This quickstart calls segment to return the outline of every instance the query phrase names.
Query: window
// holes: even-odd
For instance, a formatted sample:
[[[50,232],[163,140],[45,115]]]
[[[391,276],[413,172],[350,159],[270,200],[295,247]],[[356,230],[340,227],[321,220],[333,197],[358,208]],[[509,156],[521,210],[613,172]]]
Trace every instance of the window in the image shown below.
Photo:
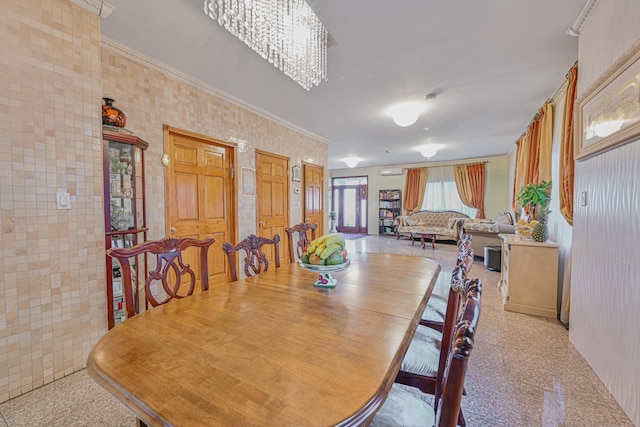
[[[463,204],[459,196],[455,181],[454,170],[454,166],[447,166],[443,167],[429,167],[428,178],[423,204],[421,210],[433,210],[438,211],[451,210],[463,213],[474,219],[477,209],[469,207]]]

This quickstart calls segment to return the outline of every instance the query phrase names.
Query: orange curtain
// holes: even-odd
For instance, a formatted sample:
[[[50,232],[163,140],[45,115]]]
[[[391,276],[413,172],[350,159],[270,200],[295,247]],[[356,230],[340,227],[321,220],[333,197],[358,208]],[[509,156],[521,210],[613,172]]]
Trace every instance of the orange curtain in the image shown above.
[[[525,135],[523,134],[516,142],[517,149],[516,147],[515,163],[513,185],[512,204],[512,208],[515,213],[519,213],[519,206],[517,202],[517,196],[519,189],[522,185],[522,181],[523,169],[521,165],[521,159],[523,151],[524,141]]]
[[[477,209],[476,218],[485,219],[484,206],[485,170],[485,163],[478,163],[480,164],[460,165],[454,166],[454,170],[456,185],[461,201],[467,206]]]
[[[517,195],[522,186],[532,183],[540,183],[542,180],[551,181],[551,169],[553,112],[551,103],[546,103],[536,115],[530,124],[525,135],[520,138],[516,143],[518,146],[516,154],[516,164],[514,176],[513,203],[512,203],[515,213],[519,208],[517,202]],[[524,213],[528,215],[529,211]]]
[[[539,173],[538,165],[539,167],[540,131],[540,114],[536,114],[534,119],[529,128],[530,129],[529,136],[528,152],[525,159],[526,165],[525,177],[523,185],[531,183],[538,183]]]
[[[567,222],[572,226],[573,217],[574,177],[574,168],[575,164],[574,155],[574,106],[576,95],[578,68],[577,62],[572,68],[567,75],[568,82],[566,92],[563,119],[561,148],[560,155],[560,211]]]
[[[420,209],[424,198],[428,174],[427,168],[414,168],[409,170],[408,168],[405,186],[405,198],[404,207],[407,214],[409,214]]]
[[[537,184],[543,181],[552,182],[552,154],[553,132],[553,106],[551,102],[547,102],[542,108],[540,112],[541,117],[539,122],[540,126],[539,156],[538,167],[538,177]]]

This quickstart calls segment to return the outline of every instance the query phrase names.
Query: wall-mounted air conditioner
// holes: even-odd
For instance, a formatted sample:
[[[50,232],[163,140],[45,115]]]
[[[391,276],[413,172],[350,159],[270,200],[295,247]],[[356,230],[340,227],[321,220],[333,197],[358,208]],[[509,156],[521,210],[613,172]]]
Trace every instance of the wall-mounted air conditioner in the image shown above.
[[[403,169],[399,167],[395,167],[397,168],[384,168],[379,170],[381,176],[387,176],[402,175],[403,171]]]

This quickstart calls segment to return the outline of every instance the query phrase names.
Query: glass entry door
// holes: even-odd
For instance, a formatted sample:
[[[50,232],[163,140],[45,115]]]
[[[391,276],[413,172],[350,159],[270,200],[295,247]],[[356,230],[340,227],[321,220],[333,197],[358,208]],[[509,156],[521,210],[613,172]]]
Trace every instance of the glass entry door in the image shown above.
[[[337,229],[339,232],[352,233],[368,233],[367,218],[367,177],[356,177],[354,178],[337,178],[333,179],[333,209],[337,215]]]

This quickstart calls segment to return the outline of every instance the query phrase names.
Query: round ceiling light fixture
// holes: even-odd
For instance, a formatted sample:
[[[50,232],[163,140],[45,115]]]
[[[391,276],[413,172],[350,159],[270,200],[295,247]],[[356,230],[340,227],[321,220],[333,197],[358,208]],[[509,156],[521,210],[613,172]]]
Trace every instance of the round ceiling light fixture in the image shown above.
[[[415,123],[425,108],[423,103],[414,101],[410,101],[393,105],[389,110],[389,115],[392,117],[395,124],[402,127],[407,127]]]
[[[418,149],[423,157],[428,158],[430,158],[434,156],[441,147],[438,145],[432,144],[429,144],[421,146]]]

